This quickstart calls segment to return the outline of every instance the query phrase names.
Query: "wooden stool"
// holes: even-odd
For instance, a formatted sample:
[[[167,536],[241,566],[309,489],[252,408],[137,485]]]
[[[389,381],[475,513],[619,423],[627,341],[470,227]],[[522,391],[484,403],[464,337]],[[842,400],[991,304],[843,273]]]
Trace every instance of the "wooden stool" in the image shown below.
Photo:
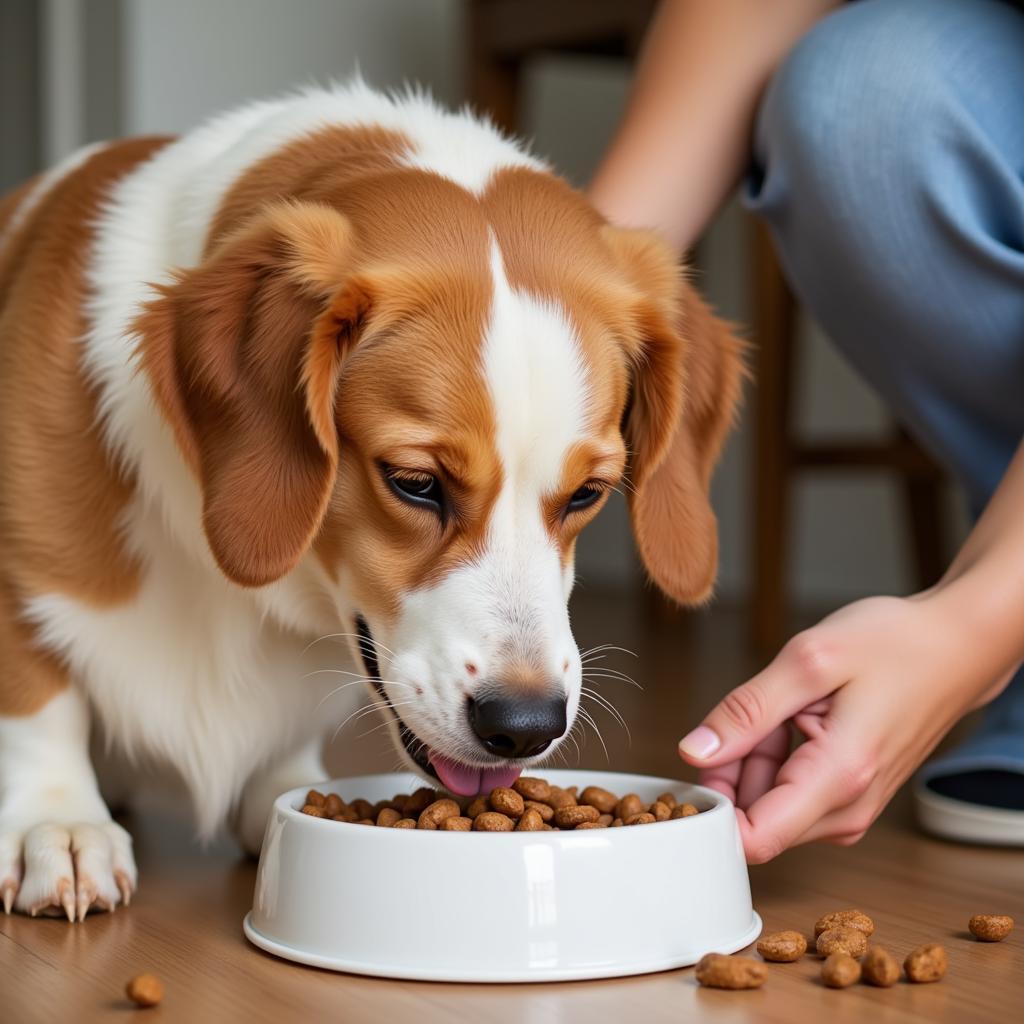
[[[797,304],[782,274],[767,229],[759,222],[753,223],[752,281],[754,358],[754,418],[753,475],[754,482],[753,583],[751,614],[751,642],[757,652],[768,657],[775,654],[788,636],[790,605],[787,578],[790,544],[791,492],[798,473],[811,470],[840,471],[888,470],[895,473],[902,488],[917,585],[921,590],[938,581],[946,567],[946,525],[944,521],[944,472],[903,430],[894,429],[890,438],[879,442],[807,443],[796,438],[792,425],[794,356],[798,325]]]
[[[489,114],[500,127],[511,133],[517,130],[522,69],[527,59],[541,52],[550,52],[635,57],[647,25],[656,5],[656,0],[470,0],[468,7],[468,96],[477,108]]]

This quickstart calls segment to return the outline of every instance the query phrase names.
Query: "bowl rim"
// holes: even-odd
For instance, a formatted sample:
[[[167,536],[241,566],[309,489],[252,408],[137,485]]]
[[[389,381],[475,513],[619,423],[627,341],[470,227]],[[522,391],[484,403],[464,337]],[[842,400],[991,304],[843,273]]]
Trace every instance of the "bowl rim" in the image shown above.
[[[391,833],[442,836],[465,840],[465,835],[492,836],[497,835],[505,837],[505,841],[514,838],[520,841],[561,841],[565,837],[577,834],[575,829],[557,830],[494,832],[472,831],[468,832],[449,832],[442,830],[401,829],[370,827],[353,822],[337,822],[302,813],[294,801],[314,787],[324,793],[336,792],[336,787],[363,779],[382,779],[388,777],[411,779],[418,778],[412,772],[384,772],[345,776],[293,788],[279,795],[274,802],[274,811],[283,813],[289,820],[302,821],[304,827],[316,828],[346,826],[346,830],[335,834],[384,835]],[[732,804],[725,795],[699,784],[633,772],[613,772],[594,769],[550,769],[549,773],[564,772],[575,775],[615,775],[643,778],[686,788],[709,800],[712,806],[689,818],[670,819],[655,824],[694,827],[712,827],[710,823],[698,825],[702,818],[713,819],[731,810]],[[611,838],[608,834],[646,834],[649,830],[641,828],[622,827],[597,830],[587,829],[581,832],[583,839]],[[348,828],[359,830],[349,834]],[[664,836],[664,830],[657,831]]]

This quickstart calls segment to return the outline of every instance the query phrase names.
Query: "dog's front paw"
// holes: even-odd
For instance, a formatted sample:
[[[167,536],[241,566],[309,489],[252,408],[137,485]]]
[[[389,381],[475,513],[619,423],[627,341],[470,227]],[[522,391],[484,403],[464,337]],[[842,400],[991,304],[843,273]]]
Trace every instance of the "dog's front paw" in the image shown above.
[[[130,834],[113,821],[64,823],[42,822],[25,827],[8,826],[0,819],[0,899],[7,914],[13,909],[31,916],[65,914],[69,921],[82,920],[90,910],[114,910],[119,903],[128,904],[138,884]]]

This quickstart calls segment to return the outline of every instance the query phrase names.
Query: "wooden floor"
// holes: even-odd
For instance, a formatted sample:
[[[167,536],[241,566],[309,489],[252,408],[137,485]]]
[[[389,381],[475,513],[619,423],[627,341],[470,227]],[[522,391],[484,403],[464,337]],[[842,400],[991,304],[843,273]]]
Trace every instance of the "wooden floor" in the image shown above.
[[[125,981],[138,971],[153,971],[166,984],[166,1001],[143,1019],[196,1022],[327,1020],[354,1022],[418,1021],[568,1022],[633,1021],[786,1022],[809,1020],[893,1022],[975,1022],[1019,1020],[1024,984],[1024,926],[1002,945],[977,944],[965,931],[973,913],[1010,913],[1024,925],[1024,853],[953,845],[925,839],[906,820],[906,800],[898,801],[867,839],[855,849],[801,848],[751,872],[755,903],[767,929],[809,930],[820,913],[858,905],[876,919],[878,940],[899,956],[925,941],[941,942],[950,953],[950,975],[938,985],[832,991],[819,985],[817,959],[771,967],[768,982],[761,991],[732,993],[699,989],[690,969],[625,980],[518,986],[469,986],[385,981],[333,974],[280,961],[249,946],[241,934],[241,919],[250,906],[255,869],[227,839],[204,852],[191,841],[189,820],[181,807],[151,803],[124,819],[135,836],[142,885],[133,906],[77,924],[0,916],[0,1022],[124,1020],[132,1012],[122,994]],[[675,758],[675,741],[715,697],[755,668],[744,651],[741,618],[725,612],[708,613],[670,624],[652,625],[643,603],[582,593],[574,622],[581,644],[617,643],[640,652],[640,658],[617,657],[611,664],[636,676],[646,690],[606,683],[600,689],[620,707],[632,730],[632,745],[605,715],[603,729],[613,767],[689,777]],[[343,733],[329,755],[336,773],[389,769],[394,761],[379,733],[358,740]],[[606,765],[602,747],[592,735],[582,749],[581,767]]]

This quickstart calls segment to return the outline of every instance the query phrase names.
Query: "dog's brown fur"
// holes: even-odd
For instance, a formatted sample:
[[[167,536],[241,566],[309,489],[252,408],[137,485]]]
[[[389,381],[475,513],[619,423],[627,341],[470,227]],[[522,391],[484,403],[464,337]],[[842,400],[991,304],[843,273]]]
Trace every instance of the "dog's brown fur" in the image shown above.
[[[135,139],[105,147],[48,190],[6,236],[0,249],[0,551],[0,714],[30,714],[66,683],[63,666],[37,645],[33,627],[21,618],[25,599],[55,592],[100,608],[131,599],[137,583],[137,568],[119,533],[119,518],[131,496],[133,483],[121,472],[101,436],[95,392],[82,370],[80,342],[85,331],[86,269],[93,235],[91,223],[108,191],[126,173],[166,144],[166,139]],[[0,231],[9,227],[38,180],[12,193],[0,206]]]

